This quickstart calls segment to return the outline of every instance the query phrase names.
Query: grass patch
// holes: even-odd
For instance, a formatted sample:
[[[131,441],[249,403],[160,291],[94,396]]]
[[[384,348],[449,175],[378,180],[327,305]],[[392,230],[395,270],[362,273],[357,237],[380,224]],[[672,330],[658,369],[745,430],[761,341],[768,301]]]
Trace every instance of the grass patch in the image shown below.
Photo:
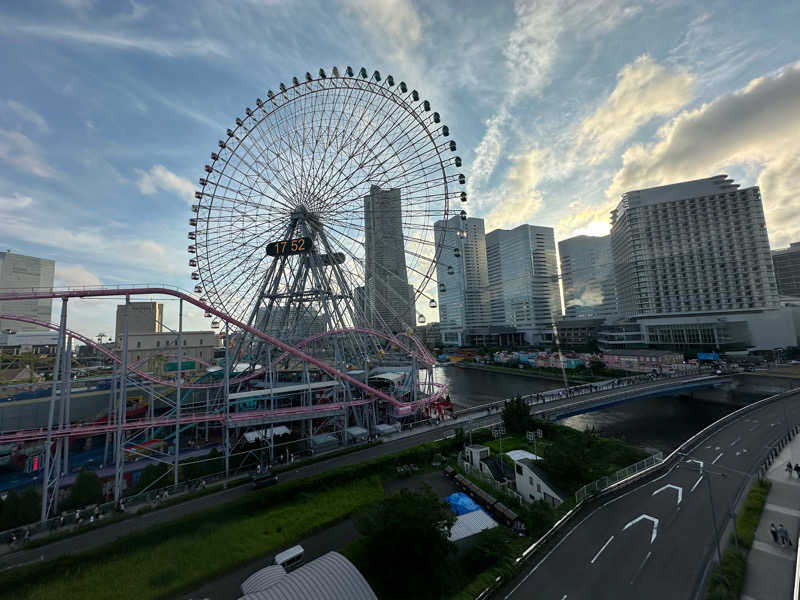
[[[219,575],[261,555],[270,553],[345,517],[358,508],[383,497],[383,489],[379,478],[375,476],[342,484],[333,489],[297,494],[294,499],[284,498],[285,503],[248,514],[241,509],[249,504],[236,501],[165,526],[157,526],[81,555],[63,557],[45,565],[40,564],[11,571],[0,578],[1,596],[29,600],[42,600],[70,598],[101,599],[109,597],[108,583],[114,582],[114,598],[154,599],[168,597],[205,580]],[[223,519],[226,508],[236,517]]]
[[[768,480],[757,480],[750,489],[744,503],[742,510],[737,518],[735,534],[738,538],[738,546],[731,545],[724,551],[721,564],[716,566],[712,572],[704,596],[704,600],[738,600],[742,592],[747,564],[747,554],[752,544],[757,526],[761,516],[771,484]],[[733,534],[730,543],[734,544]]]

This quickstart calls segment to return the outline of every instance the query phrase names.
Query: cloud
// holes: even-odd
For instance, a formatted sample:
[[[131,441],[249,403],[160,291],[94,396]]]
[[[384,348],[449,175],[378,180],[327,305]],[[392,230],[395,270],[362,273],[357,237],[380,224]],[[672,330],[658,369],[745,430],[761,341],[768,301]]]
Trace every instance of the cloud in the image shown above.
[[[27,208],[33,204],[33,197],[23,195],[15,192],[12,196],[0,196],[0,211],[5,210],[10,211]]]
[[[762,169],[759,179],[765,204],[768,228],[774,240],[786,240],[791,233],[800,230],[800,211],[787,209],[793,202],[796,207],[796,193],[784,182],[792,182],[789,173],[797,173],[797,159],[800,154],[800,117],[800,62],[780,70],[777,74],[756,78],[740,91],[722,96],[693,110],[685,111],[659,130],[657,142],[649,145],[635,144],[624,151],[622,168],[616,173],[605,194],[613,202],[625,191],[709,176],[739,165],[760,165]]]
[[[205,38],[179,39],[161,39],[131,35],[121,32],[100,32],[61,26],[26,24],[22,23],[10,24],[0,25],[0,30],[9,31],[31,36],[89,45],[101,46],[121,50],[132,50],[150,53],[164,57],[172,58],[184,56],[219,56],[224,57],[228,55],[227,49],[221,44],[213,40]]]
[[[384,39],[388,36],[390,43],[395,46],[403,46],[407,44],[416,44],[420,39],[422,31],[422,24],[418,13],[410,0],[382,0],[378,2],[371,0],[347,0],[346,4],[356,13],[365,29]]]
[[[541,209],[543,201],[542,192],[537,189],[541,176],[541,164],[544,158],[544,153],[538,149],[519,157],[511,157],[515,161],[507,173],[503,184],[497,194],[499,201],[495,203],[495,207],[485,216],[486,231],[498,228],[506,228],[529,222],[532,216]]]
[[[97,287],[101,285],[100,278],[80,264],[64,265],[57,262],[55,272],[55,287]]]
[[[139,177],[137,185],[142,193],[148,195],[153,195],[159,190],[170,191],[184,198],[190,205],[194,196],[195,186],[188,180],[173,173],[162,165],[154,165],[148,172],[137,170]]]
[[[16,101],[8,99],[1,104],[5,106],[6,110],[14,114],[19,120],[33,124],[40,133],[49,133],[49,128],[45,119],[38,113],[32,109]]]
[[[0,130],[0,161],[5,161],[20,170],[44,178],[54,178],[56,174],[53,168],[49,166],[41,156],[37,147],[31,139],[18,131]]]
[[[670,116],[688,103],[691,98],[691,90],[694,78],[691,74],[677,70],[670,70],[658,64],[649,55],[643,55],[624,67],[619,73],[616,87],[605,101],[588,117],[583,121],[579,129],[577,143],[580,150],[587,155],[589,164],[597,164],[609,158],[613,152],[617,148],[643,126],[657,116]]]

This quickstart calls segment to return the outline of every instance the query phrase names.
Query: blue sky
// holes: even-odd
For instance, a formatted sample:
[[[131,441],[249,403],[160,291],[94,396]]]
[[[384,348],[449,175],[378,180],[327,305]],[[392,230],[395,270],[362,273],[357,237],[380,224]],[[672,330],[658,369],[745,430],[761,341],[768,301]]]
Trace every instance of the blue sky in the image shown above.
[[[277,83],[322,67],[365,66],[402,79],[419,90],[443,116],[459,146],[468,180],[470,214],[486,217],[488,229],[527,223],[555,226],[559,240],[578,233],[604,234],[608,228],[608,211],[623,191],[726,172],[745,185],[761,185],[773,247],[800,240],[800,212],[794,199],[800,172],[800,44],[795,28],[800,16],[798,2],[636,2],[595,0],[542,2],[417,2],[409,0],[182,2],[64,2],[5,2],[0,9],[0,223],[0,247],[57,260],[57,282],[66,285],[164,282],[190,289],[186,235],[192,192],[215,143],[244,107]],[[76,308],[74,328],[90,333],[111,327],[110,306]]]

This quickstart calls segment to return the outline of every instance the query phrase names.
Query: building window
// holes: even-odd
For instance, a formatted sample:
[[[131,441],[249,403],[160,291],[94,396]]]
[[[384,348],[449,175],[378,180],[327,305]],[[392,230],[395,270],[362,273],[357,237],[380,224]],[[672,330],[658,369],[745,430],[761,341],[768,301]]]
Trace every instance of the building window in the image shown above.
[[[157,341],[156,343],[156,347],[160,347],[160,341]]]
[[[137,341],[137,348],[141,348],[141,342],[139,341]]]
[[[532,476],[529,476],[529,484],[532,485],[534,484]]]

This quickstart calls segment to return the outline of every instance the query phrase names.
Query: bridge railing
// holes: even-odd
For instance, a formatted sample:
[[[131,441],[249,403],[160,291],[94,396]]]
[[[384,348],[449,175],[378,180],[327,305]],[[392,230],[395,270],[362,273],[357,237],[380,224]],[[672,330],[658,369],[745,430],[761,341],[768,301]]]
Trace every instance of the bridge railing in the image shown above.
[[[576,504],[581,502],[590,496],[598,493],[623,480],[642,471],[663,462],[663,453],[659,452],[647,458],[625,468],[619,470],[613,474],[596,480],[578,489],[575,494]]]

